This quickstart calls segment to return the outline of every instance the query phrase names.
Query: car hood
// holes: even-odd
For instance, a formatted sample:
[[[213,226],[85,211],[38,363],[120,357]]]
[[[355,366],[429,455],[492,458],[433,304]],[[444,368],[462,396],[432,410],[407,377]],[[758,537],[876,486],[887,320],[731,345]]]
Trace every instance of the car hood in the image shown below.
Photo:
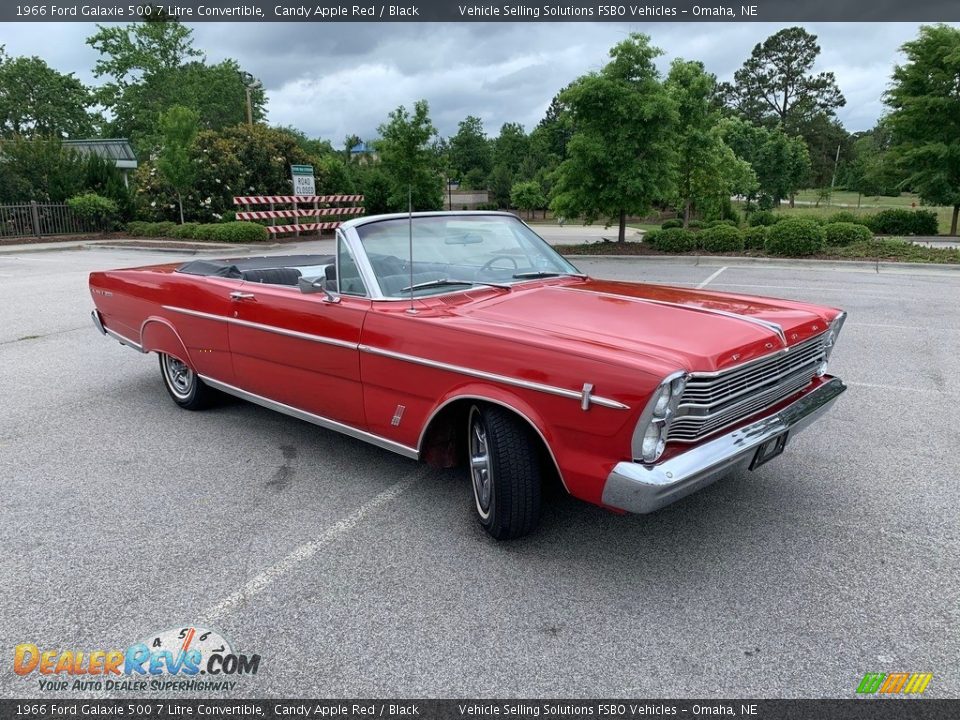
[[[790,301],[657,285],[586,279],[582,281],[550,282],[529,288],[517,287],[511,292],[461,306],[453,312],[476,321],[519,329],[569,349],[572,343],[588,343],[628,355],[652,357],[690,371],[717,371],[800,343],[825,331],[838,310]]]

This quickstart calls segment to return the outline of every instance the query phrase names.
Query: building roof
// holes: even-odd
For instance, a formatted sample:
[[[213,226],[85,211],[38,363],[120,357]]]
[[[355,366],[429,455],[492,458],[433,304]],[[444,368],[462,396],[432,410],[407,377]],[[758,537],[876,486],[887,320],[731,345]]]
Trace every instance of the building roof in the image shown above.
[[[120,138],[112,139],[88,139],[64,140],[63,144],[76,150],[82,154],[95,154],[106,159],[113,161],[119,169],[132,169],[137,167],[137,159],[129,140]]]

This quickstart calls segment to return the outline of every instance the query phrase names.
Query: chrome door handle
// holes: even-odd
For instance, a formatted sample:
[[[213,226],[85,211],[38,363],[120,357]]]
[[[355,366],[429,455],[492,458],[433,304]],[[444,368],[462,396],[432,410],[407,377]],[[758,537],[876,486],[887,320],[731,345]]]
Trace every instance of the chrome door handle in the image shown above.
[[[249,293],[238,291],[230,293],[230,298],[235,301],[250,300],[255,300],[255,296],[253,293]]]

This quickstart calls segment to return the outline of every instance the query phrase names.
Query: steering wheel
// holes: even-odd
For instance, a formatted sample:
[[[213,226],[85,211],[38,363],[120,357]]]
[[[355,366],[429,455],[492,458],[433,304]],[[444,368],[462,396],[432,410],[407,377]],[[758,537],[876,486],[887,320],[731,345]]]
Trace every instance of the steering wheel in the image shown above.
[[[518,270],[519,266],[515,258],[511,256],[503,255],[498,255],[489,260],[481,266],[477,272],[478,274],[490,272],[491,270],[498,269],[508,269],[506,268],[494,268],[493,265],[500,260],[508,260],[512,265],[512,270]]]

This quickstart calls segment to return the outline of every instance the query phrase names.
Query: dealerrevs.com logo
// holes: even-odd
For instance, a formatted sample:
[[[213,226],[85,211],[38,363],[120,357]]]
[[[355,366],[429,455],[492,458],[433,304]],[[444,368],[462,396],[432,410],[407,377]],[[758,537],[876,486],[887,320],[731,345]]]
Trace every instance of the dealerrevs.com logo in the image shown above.
[[[258,654],[247,655],[235,652],[232,644],[218,631],[192,626],[171,629],[155,633],[123,650],[111,649],[42,649],[33,643],[22,643],[15,646],[13,670],[18,675],[37,679],[40,691],[188,691],[230,691],[238,684],[237,677],[258,674],[261,658]]]
[[[918,695],[923,694],[932,679],[933,673],[866,673],[857,688],[856,693],[860,695]]]

